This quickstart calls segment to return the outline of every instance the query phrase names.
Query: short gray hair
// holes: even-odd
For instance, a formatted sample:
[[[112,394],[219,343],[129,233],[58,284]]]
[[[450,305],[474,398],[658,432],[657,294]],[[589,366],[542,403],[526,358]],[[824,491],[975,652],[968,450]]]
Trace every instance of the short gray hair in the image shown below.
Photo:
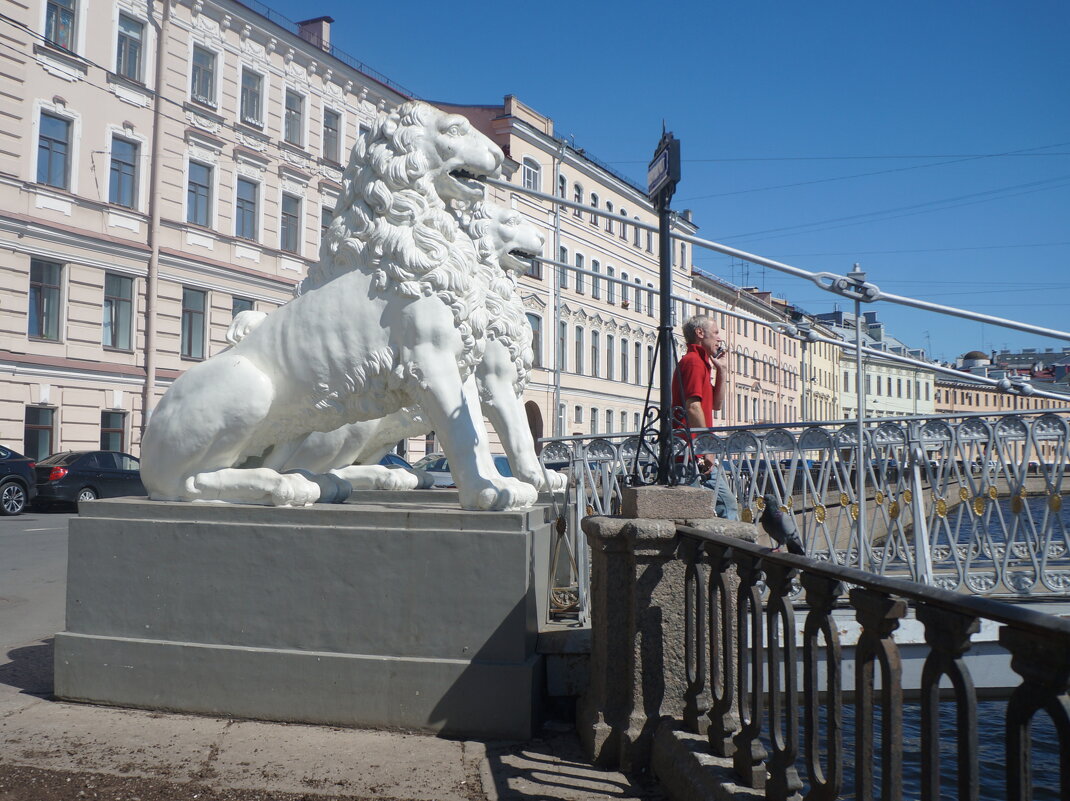
[[[699,314],[691,317],[684,323],[682,328],[685,341],[688,344],[696,344],[697,340],[695,335],[695,331],[700,328],[705,331],[709,331],[709,325],[714,322],[714,318],[705,314]]]

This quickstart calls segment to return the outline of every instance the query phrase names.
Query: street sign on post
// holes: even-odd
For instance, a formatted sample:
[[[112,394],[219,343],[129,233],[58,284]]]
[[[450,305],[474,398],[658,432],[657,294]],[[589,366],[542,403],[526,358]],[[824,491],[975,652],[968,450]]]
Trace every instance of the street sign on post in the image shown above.
[[[654,157],[648,167],[648,196],[657,209],[666,209],[681,175],[680,156],[680,141],[673,136],[672,132],[663,132]]]

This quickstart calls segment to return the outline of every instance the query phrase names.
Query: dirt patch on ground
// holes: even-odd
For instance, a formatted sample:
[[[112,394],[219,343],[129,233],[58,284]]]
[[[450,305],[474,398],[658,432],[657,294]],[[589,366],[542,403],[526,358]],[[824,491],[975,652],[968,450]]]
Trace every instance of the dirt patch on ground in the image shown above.
[[[0,801],[372,801],[392,801],[386,796],[366,796],[276,793],[264,791],[216,788],[197,782],[176,783],[151,778],[78,772],[74,773],[11,765],[0,765]]]

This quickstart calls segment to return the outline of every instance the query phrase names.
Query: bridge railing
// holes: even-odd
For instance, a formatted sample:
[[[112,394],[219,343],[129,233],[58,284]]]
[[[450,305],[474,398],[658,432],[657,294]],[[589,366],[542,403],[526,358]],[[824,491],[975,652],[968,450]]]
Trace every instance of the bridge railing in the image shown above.
[[[814,424],[735,427],[695,432],[694,453],[707,454],[714,466],[707,487],[721,481],[736,498],[743,522],[757,521],[769,495],[796,520],[808,556],[889,576],[903,577],[951,591],[1016,598],[1070,595],[1070,509],[1064,505],[1065,482],[1070,472],[1070,420],[1063,410],[1011,414],[882,418],[865,422],[863,447],[859,448],[857,421],[836,421]],[[588,559],[579,523],[586,514],[614,515],[634,469],[648,470],[655,460],[655,445],[629,433],[543,440],[542,462],[571,471],[572,481],[566,515],[568,547],[576,557],[575,583],[579,607],[586,611]],[[686,448],[677,469],[696,478]]]
[[[1043,785],[1054,799],[1070,796],[1070,621],[1017,605],[873,574],[830,561],[775,552],[752,541],[754,526],[716,520],[701,528],[662,522],[592,516],[583,522],[593,552],[591,687],[579,706],[577,723],[582,742],[595,762],[637,772],[652,769],[673,797],[738,797],[724,792],[732,784],[763,790],[767,799],[827,798],[901,799],[909,783],[908,797],[978,799],[980,762],[978,730],[998,739],[1003,788],[988,787],[989,797],[1033,799],[1034,784]],[[995,628],[1019,682],[997,714],[979,720],[978,701],[967,655],[982,624]],[[923,627],[927,650],[920,679],[920,741],[904,759],[903,662],[894,632],[908,615]],[[1045,742],[1049,760],[1033,766],[1031,735],[1038,711],[1051,717],[1057,742]],[[841,638],[847,615],[859,624],[850,667]],[[844,737],[848,701],[853,702],[853,736]],[[792,595],[801,584],[806,613],[798,611]]]

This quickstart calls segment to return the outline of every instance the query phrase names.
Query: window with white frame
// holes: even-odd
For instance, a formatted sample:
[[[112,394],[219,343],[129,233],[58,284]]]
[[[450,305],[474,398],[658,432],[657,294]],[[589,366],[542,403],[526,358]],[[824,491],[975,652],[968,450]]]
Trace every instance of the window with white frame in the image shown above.
[[[567,288],[568,284],[568,278],[566,265],[568,261],[568,252],[566,247],[559,247],[559,258],[558,260],[560,263],[557,268],[559,276],[559,286],[562,288]]]
[[[262,127],[264,119],[263,114],[263,102],[264,80],[261,74],[243,65],[241,77],[240,100],[240,119],[244,123],[258,127]]]
[[[205,330],[206,292],[199,290],[184,287],[182,297],[181,320],[181,354],[182,358],[201,360],[205,355]]]
[[[605,410],[605,433],[608,434],[612,433],[613,421],[613,414],[612,410]]]
[[[72,121],[56,115],[42,111],[40,117],[38,142],[37,183],[63,189],[70,189],[70,184],[72,141]]]
[[[284,140],[288,143],[299,146],[303,145],[304,111],[304,95],[288,88],[285,93],[284,124]]]
[[[191,98],[196,101],[209,106],[215,107],[216,87],[217,54],[213,51],[198,45],[194,45],[192,53],[191,84]]]
[[[637,278],[634,281],[636,285],[634,303],[635,310],[638,314],[642,312],[642,284],[641,279]]]
[[[621,411],[619,419],[620,421],[620,426],[619,431],[623,432],[627,430],[627,411]]]
[[[132,342],[131,329],[132,315],[133,278],[112,273],[105,273],[102,330],[102,344],[103,348],[130,351]]]
[[[249,179],[238,177],[236,184],[235,207],[234,211],[235,227],[235,236],[246,239],[256,240],[258,236],[259,184]]]
[[[592,407],[591,411],[590,430],[590,435],[595,435],[599,433],[598,428],[598,423],[599,411],[596,407]]]
[[[634,380],[636,384],[642,384],[644,380],[642,370],[642,346],[640,342],[635,342],[633,345],[633,351],[635,374]]]
[[[616,283],[614,279],[615,275],[615,268],[611,266],[607,266],[606,270],[607,280],[607,302],[613,305],[616,301]]]
[[[583,423],[583,407],[578,405],[574,406],[574,423],[579,424]]]
[[[628,274],[622,271],[621,276],[621,302],[622,308],[629,308],[629,291]]]
[[[323,116],[323,158],[336,163],[340,163],[341,145],[341,113],[330,109],[324,109]]]
[[[320,223],[320,241],[322,242],[333,221],[334,217],[333,206],[326,204],[321,206]]]
[[[651,230],[647,230],[646,235],[646,249],[648,253],[653,253],[653,233]]]
[[[532,367],[542,367],[542,318],[532,313],[526,313],[526,318],[532,331],[531,346],[533,357]]]
[[[576,204],[582,204],[584,201],[584,190],[580,184],[576,183],[573,188],[574,195],[573,199]],[[583,214],[579,208],[574,208],[573,211],[574,216],[579,217]]]
[[[244,298],[236,296],[232,296],[232,319],[242,312],[254,310],[255,304],[251,299]]]
[[[574,369],[576,374],[584,374],[584,347],[585,335],[583,326],[575,326],[575,364]]]
[[[622,218],[620,222],[620,228],[619,235],[621,239],[627,241],[627,226],[628,214],[625,208],[621,208],[619,212]]]
[[[28,304],[28,334],[29,338],[56,341],[60,339],[62,308],[62,264],[40,259],[31,259]]]
[[[606,374],[604,377],[609,380],[613,380],[615,376],[615,362],[616,354],[615,347],[616,343],[613,334],[607,334],[606,341]]]
[[[575,256],[576,273],[575,278],[575,291],[580,294],[584,293],[585,287],[585,277],[583,272],[581,272],[584,268],[585,257],[581,253],[576,253]]]
[[[198,225],[209,226],[211,221],[211,215],[213,167],[194,161],[190,161],[188,167],[187,190],[187,221]]]
[[[613,220],[612,216],[614,207],[612,201],[607,201],[605,205],[606,212],[605,219],[605,228],[606,232],[611,233],[613,232]]]
[[[590,362],[591,375],[595,377],[600,377],[600,358],[601,350],[600,335],[597,330],[592,330],[590,336],[590,344],[591,364]]]
[[[629,380],[629,343],[627,339],[622,338],[620,341],[620,381],[626,384]]]
[[[530,157],[525,157],[522,162],[522,179],[524,188],[534,191],[541,191],[541,168],[538,162],[534,159]]]
[[[637,215],[634,219],[635,224],[633,226],[633,244],[636,248],[641,246],[641,238],[642,230],[638,224],[640,221]]]
[[[125,422],[126,414],[121,411],[110,411],[106,410],[101,412],[100,431],[100,450],[120,452],[125,450],[124,444]]]
[[[301,200],[298,196],[284,192],[282,196],[280,222],[280,248],[285,251],[296,254],[300,253],[301,240],[303,231],[301,223],[302,205]]]
[[[145,24],[141,21],[120,12],[118,20],[116,63],[115,69],[117,74],[135,81],[142,81],[142,60]]]
[[[558,325],[558,332],[556,362],[557,371],[567,371],[567,322],[561,321]]]
[[[137,143],[113,135],[111,145],[111,154],[109,176],[109,202],[130,208],[135,208],[137,203],[138,168],[139,164],[139,147]]]
[[[76,0],[48,0],[46,6],[45,29],[45,38],[49,43],[68,50],[74,50],[76,27]]]
[[[55,408],[40,406],[25,406],[25,413],[23,453],[29,458],[40,461],[55,451]]]
[[[598,260],[592,260],[591,269],[594,274],[591,278],[591,295],[593,299],[601,299],[601,278],[600,280],[601,267]]]
[[[590,196],[590,204],[593,209],[598,209],[599,205],[599,197],[596,193],[592,192]],[[598,214],[593,210],[590,215],[590,225],[597,225],[598,219]]]
[[[558,183],[557,192],[560,198],[565,199],[567,194],[567,179],[562,175],[558,175]]]
[[[655,313],[655,297],[652,283],[648,282],[647,287],[648,287],[647,294],[647,315],[653,317]]]

